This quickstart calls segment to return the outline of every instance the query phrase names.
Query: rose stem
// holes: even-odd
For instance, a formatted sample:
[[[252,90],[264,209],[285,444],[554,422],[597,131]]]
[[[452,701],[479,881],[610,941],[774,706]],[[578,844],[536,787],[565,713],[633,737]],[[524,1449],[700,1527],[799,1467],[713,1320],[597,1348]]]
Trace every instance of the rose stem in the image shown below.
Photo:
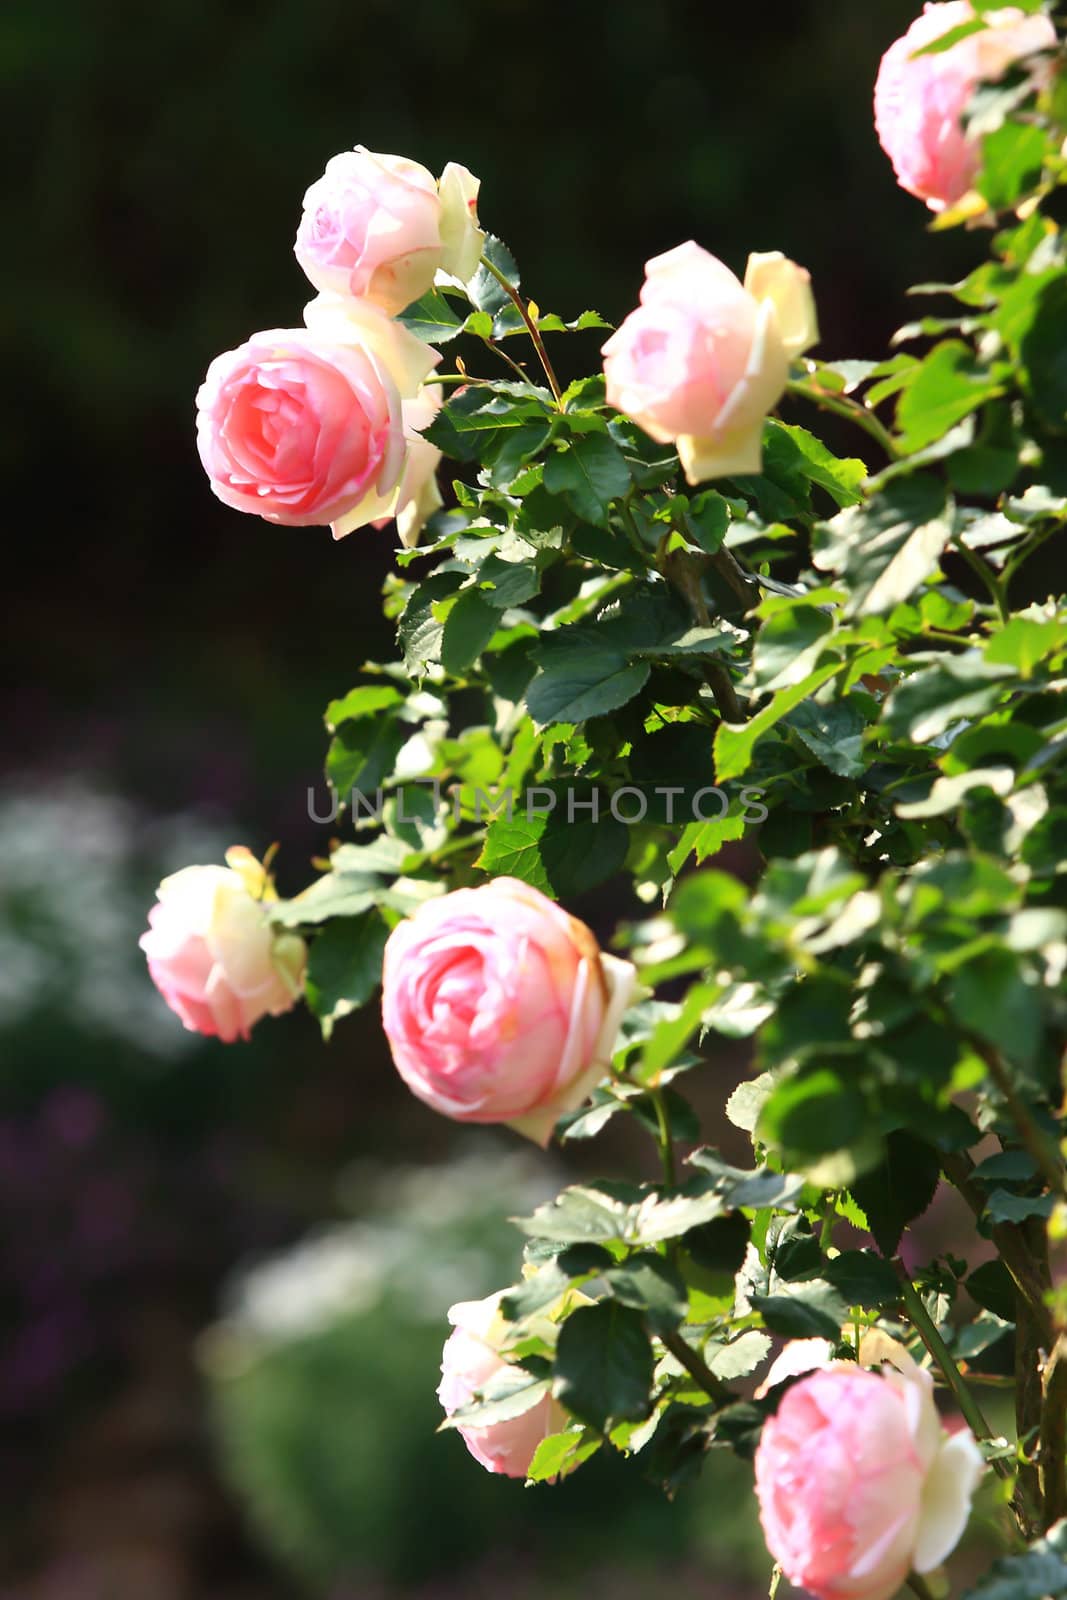
[[[526,304],[518,292],[507,278],[484,253],[481,258],[481,263],[502,288],[512,301],[519,313],[533,342],[550,387],[558,407],[562,410],[562,391],[538,329],[530,315]]]

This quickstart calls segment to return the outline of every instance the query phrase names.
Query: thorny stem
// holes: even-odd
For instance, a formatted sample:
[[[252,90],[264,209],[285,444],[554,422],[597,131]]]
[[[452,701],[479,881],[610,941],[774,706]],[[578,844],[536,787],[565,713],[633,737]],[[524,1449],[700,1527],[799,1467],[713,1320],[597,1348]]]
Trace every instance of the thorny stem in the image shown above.
[[[1038,1508],[1043,1503],[1042,1474],[1036,1458],[1035,1444],[1040,1440],[1043,1416],[1042,1351],[1040,1330],[1021,1295],[1016,1291],[1014,1354],[1014,1400],[1016,1431],[1019,1448],[1017,1499],[1021,1509]],[[1062,1454],[1060,1458],[1062,1476]]]
[[[494,341],[488,338],[483,338],[483,342],[488,351],[496,355],[508,365],[517,375],[521,381],[528,382],[528,375],[519,363],[515,360]]]
[[[956,1399],[963,1415],[977,1439],[989,1440],[993,1437],[991,1429],[976,1401],[964,1382],[957,1366],[941,1335],[925,1307],[903,1263],[898,1259],[894,1262],[901,1284],[901,1297],[910,1321],[935,1362]],[[1000,1477],[1010,1477],[1010,1469],[1003,1460],[994,1460],[993,1466]]]
[[[658,1138],[664,1182],[670,1188],[674,1187],[677,1180],[673,1144],[668,1112],[662,1091],[656,1087],[647,1091],[655,1112],[659,1134]]]
[[[1051,537],[1063,529],[1064,523],[1058,517],[1055,521],[1021,546],[1006,562],[1001,577],[1001,583],[1006,595],[1012,579],[1021,566]]]
[[[1067,1333],[1061,1332],[1045,1366],[1043,1382],[1044,1400],[1041,1423],[1038,1462],[1045,1525],[1047,1529],[1067,1514],[1067,1476],[1065,1472],[1065,1457],[1067,1453]]]
[[[1050,1314],[1044,1300],[1044,1286],[1038,1277],[1026,1242],[1015,1225],[1001,1222],[990,1229],[990,1237],[1037,1326],[1047,1349],[1051,1346],[1054,1336]],[[984,1197],[971,1182],[973,1164],[967,1156],[942,1153],[942,1169],[976,1217],[981,1217],[985,1209]]]
[[[760,600],[761,592],[758,580],[741,566],[731,552],[723,549],[706,558],[709,567],[736,599],[742,614],[751,610]]]
[[[700,585],[698,571],[692,557],[684,551],[666,551],[660,564],[664,575],[679,591],[687,601],[698,624],[703,627],[711,627],[711,621]],[[727,669],[719,662],[708,660],[703,667],[705,679],[714,696],[721,715],[725,721],[736,724],[743,723],[746,719]]]
[[[712,1373],[700,1354],[677,1331],[661,1332],[657,1335],[665,1347],[714,1401],[720,1406],[730,1405],[735,1397],[726,1385]]]
[[[957,536],[954,542],[957,551],[986,588],[996,607],[1001,621],[1007,623],[1011,615],[1003,584],[991,570],[986,562],[966,545],[961,536]]]
[[[894,1263],[901,1281],[902,1299],[909,1319],[952,1391],[963,1415],[976,1439],[989,1441],[993,1439],[991,1429],[973,1395],[966,1385],[952,1356],[913,1284],[905,1266],[898,1258]],[[1034,1520],[1025,1470],[1020,1472],[1016,1481],[1010,1509],[1020,1531],[1025,1539],[1033,1538]],[[995,1456],[989,1463],[1001,1479],[1011,1482],[1013,1476],[1011,1467],[1005,1459]]]
[[[789,380],[787,387],[787,392],[809,400],[818,406],[850,421],[864,430],[881,448],[891,461],[899,458],[900,452],[890,433],[875,415],[864,405],[822,388],[814,378]]]
[[[483,254],[480,262],[499,284],[512,301],[520,315],[535,347],[546,377],[558,407],[562,410],[562,391],[538,329],[530,314],[526,303],[516,289],[487,255]]]
[[[1005,1063],[997,1051],[980,1039],[970,1036],[968,1041],[985,1063],[998,1090],[1005,1102],[1025,1147],[1034,1160],[1044,1180],[1058,1196],[1064,1191],[1064,1167],[1053,1142],[1042,1128],[1027,1103],[1018,1093]]]

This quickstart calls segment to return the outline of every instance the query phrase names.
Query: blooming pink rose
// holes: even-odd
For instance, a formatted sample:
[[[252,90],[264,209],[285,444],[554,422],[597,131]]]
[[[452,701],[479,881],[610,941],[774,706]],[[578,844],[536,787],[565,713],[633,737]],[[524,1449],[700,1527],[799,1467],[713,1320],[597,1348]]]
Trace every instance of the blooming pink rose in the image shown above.
[[[762,1527],[769,1550],[792,1584],[806,1588],[821,1600],[889,1600],[910,1572],[927,1573],[942,1563],[962,1535],[984,1462],[972,1435],[966,1428],[949,1435],[942,1427],[933,1399],[932,1378],[901,1350],[896,1370],[868,1371],[850,1362],[834,1362],[798,1382],[784,1395],[776,1415],[766,1421],[754,1464]]]
[[[321,299],[307,308],[308,329],[273,330],[256,334],[242,346],[215,358],[197,395],[198,450],[216,495],[230,506],[286,525],[332,524],[336,537],[381,515],[393,498],[406,458],[401,400],[415,389],[440,356],[372,306],[355,306],[352,316],[342,316]]]
[[[980,163],[979,143],[967,137],[961,122],[963,114],[978,84],[1000,78],[1014,62],[1056,45],[1055,27],[1045,15],[1027,15],[1014,6],[983,13],[987,28],[961,39],[942,52],[915,57],[915,52],[976,17],[969,0],[944,0],[927,5],[905,34],[889,47],[882,59],[874,92],[875,123],[879,141],[892,163],[899,183],[937,212],[954,205],[970,190]]]
[[[713,476],[760,471],[763,421],[785,390],[790,359],[810,347],[818,336],[808,273],[777,252],[750,256],[744,286],[722,262],[691,241],[647,262],[639,304],[602,348],[608,401],[660,442],[675,442],[688,482],[695,484]]]
[[[496,1346],[504,1327],[498,1311],[499,1293],[481,1301],[454,1304],[447,1316],[454,1329],[442,1350],[442,1378],[437,1394],[445,1411],[449,1416],[470,1402],[505,1364]],[[520,1415],[483,1427],[457,1427],[470,1452],[488,1471],[514,1477],[525,1477],[538,1446],[545,1437],[566,1427],[568,1415],[549,1393]]]
[[[440,409],[443,400],[437,386],[428,386],[412,399],[403,401],[402,410],[407,451],[404,469],[390,513],[374,520],[374,527],[382,528],[395,518],[401,543],[406,548],[414,547],[426,522],[443,503],[436,477],[436,471],[442,452],[422,436]]]
[[[265,868],[242,846],[227,851],[227,867],[200,865],[187,867],[163,880],[157,890],[158,903],[149,911],[149,927],[138,943],[147,956],[149,973],[168,1006],[175,1011],[187,1029],[229,1042],[248,1037],[251,1028],[264,1014],[278,1015],[292,1008],[303,989],[307,946],[298,935],[273,931],[266,906],[275,895]]]
[[[532,887],[506,876],[481,887],[459,890],[425,903],[393,931],[384,950],[383,1021],[398,1071],[415,1094],[443,1114],[464,1122],[504,1123],[545,1145],[559,1116],[580,1104],[608,1071],[618,1024],[632,994],[635,974],[631,964],[602,953],[591,930]]]
[[[429,290],[439,269],[466,282],[477,269],[483,238],[475,213],[479,183],[465,168],[449,163],[439,184],[425,167],[407,158],[374,153],[360,146],[331,158],[322,177],[308,188],[295,245],[297,258],[310,281],[320,290],[371,301],[393,316]]]

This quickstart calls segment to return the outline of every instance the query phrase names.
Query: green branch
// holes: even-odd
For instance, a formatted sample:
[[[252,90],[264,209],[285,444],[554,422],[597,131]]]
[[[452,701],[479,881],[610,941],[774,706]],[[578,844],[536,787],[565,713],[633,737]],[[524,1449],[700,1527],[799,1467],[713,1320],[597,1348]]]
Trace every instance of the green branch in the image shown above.
[[[562,391],[537,326],[530,314],[526,303],[513,285],[487,255],[483,254],[480,262],[494,278],[512,301],[520,315],[533,342],[546,377],[558,407],[562,410]]]
[[[841,395],[825,389],[815,380],[809,379],[790,379],[787,385],[787,392],[808,400],[820,408],[831,412],[851,422],[867,433],[876,442],[891,461],[900,460],[901,452],[889,432],[877,417],[862,402],[850,400]]]
[[[712,1373],[700,1354],[687,1342],[679,1332],[661,1332],[657,1335],[666,1348],[718,1406],[723,1407],[734,1402],[735,1397],[728,1387]]]

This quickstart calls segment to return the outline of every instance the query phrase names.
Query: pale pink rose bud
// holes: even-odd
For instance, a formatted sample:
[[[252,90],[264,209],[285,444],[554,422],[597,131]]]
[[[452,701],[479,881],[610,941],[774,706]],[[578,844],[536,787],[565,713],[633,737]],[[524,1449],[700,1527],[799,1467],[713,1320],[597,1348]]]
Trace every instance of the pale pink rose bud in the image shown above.
[[[533,887],[504,876],[481,887],[461,890],[425,902],[392,932],[385,949],[383,979],[383,1021],[398,1071],[415,1094],[442,1114],[464,1122],[505,1123],[544,1146],[559,1116],[579,1105],[608,1071],[619,1022],[634,992],[634,966],[600,951],[592,931]]]
[[[506,1365],[497,1349],[506,1328],[499,1311],[500,1293],[481,1301],[460,1303],[450,1309],[447,1316],[454,1330],[445,1344],[442,1355],[442,1379],[436,1393],[448,1416],[474,1400],[477,1393]],[[461,1426],[457,1428],[473,1457],[489,1471],[513,1477],[525,1477],[537,1448],[544,1438],[567,1427],[568,1415],[549,1393],[521,1415],[483,1427]]]
[[[245,847],[235,847],[226,854],[228,866],[200,865],[187,867],[161,881],[157,891],[158,903],[149,911],[149,928],[138,941],[147,958],[149,973],[165,1001],[188,1029],[229,1042],[248,1037],[251,1028],[264,1014],[278,1015],[292,1009],[303,989],[307,946],[297,934],[274,931],[269,920],[269,903],[276,896],[265,870]]]
[[[875,125],[879,140],[891,161],[900,185],[937,212],[957,204],[970,190],[980,165],[980,145],[965,134],[962,117],[979,83],[998,80],[1016,62],[1056,46],[1056,32],[1048,16],[1026,14],[1014,6],[983,13],[987,28],[961,39],[943,51],[916,57],[915,52],[976,17],[969,0],[943,0],[927,5],[905,34],[891,45],[882,58],[874,92]]]
[[[375,153],[361,146],[331,158],[322,177],[308,188],[295,244],[296,259],[317,289],[372,302],[394,316],[429,290],[439,269],[467,280],[477,268],[482,238],[476,215],[478,183],[466,169],[450,163],[439,184],[425,167],[404,157]]]
[[[468,169],[458,163],[448,163],[443,171],[440,182],[441,218],[440,226],[442,247],[441,272],[465,285],[478,270],[486,237],[478,222],[477,205],[480,182]]]
[[[215,494],[229,506],[290,526],[330,524],[344,532],[378,515],[399,481],[405,458],[401,397],[385,365],[367,349],[337,344],[303,329],[265,331],[212,361],[196,399],[198,452]]]
[[[403,401],[404,429],[407,451],[403,473],[396,491],[390,515],[375,519],[374,526],[381,529],[395,518],[400,541],[406,549],[416,546],[422,529],[429,518],[443,503],[436,477],[436,470],[442,452],[422,436],[422,431],[430,425],[443,402],[439,388],[430,385],[412,399]]]
[[[639,304],[603,347],[608,402],[627,414],[658,442],[674,442],[688,481],[693,485],[714,476],[760,471],[763,422],[785,390],[790,359],[815,343],[817,329],[808,273],[777,253],[752,256],[744,286],[722,262],[691,241],[647,262]]]
[[[784,1396],[776,1414],[765,1423],[755,1460],[756,1487],[763,1530],[769,1550],[791,1582],[823,1600],[889,1600],[910,1572],[929,1573],[943,1562],[961,1538],[984,1463],[976,1443],[966,1428],[950,1434],[943,1428],[934,1403],[932,1378],[901,1350],[896,1365],[875,1373],[848,1362],[834,1362],[797,1382]]]

